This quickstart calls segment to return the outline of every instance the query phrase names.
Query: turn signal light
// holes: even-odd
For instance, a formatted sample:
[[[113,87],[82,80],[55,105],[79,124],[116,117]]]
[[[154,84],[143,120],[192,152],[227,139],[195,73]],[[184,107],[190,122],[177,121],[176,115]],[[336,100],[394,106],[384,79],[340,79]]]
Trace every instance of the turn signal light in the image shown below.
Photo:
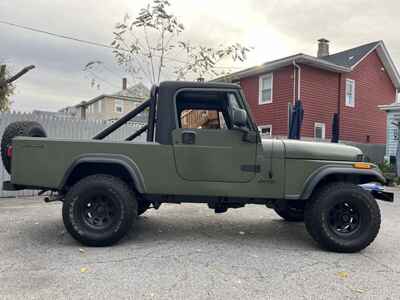
[[[358,163],[354,163],[353,166],[354,168],[361,169],[370,169],[372,168],[371,164],[363,162],[356,162]]]

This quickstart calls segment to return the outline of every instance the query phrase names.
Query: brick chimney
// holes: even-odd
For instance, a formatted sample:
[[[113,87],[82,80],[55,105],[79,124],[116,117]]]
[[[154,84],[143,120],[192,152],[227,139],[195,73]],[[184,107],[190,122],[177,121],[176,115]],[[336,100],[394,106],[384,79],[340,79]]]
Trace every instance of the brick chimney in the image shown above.
[[[317,57],[321,57],[328,56],[329,54],[329,40],[325,39],[326,38],[322,38],[318,40],[318,50]]]
[[[122,89],[125,90],[127,89],[127,78],[123,78],[122,81]]]

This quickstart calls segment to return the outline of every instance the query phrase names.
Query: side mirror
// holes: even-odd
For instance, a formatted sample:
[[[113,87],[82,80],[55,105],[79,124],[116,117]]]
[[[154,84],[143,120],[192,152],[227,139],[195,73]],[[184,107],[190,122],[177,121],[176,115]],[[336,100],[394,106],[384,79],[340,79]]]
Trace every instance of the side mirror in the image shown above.
[[[246,126],[248,122],[248,119],[247,112],[243,109],[234,108],[232,112],[232,119],[233,125],[240,127]]]

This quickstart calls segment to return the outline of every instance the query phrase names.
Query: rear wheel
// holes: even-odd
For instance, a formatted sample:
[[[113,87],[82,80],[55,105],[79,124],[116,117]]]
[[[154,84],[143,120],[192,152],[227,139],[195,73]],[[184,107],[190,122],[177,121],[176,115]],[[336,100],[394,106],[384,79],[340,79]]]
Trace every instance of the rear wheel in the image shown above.
[[[277,214],[285,220],[291,222],[300,222],[304,221],[304,212],[305,202],[301,200],[280,200],[276,202],[274,209]]]
[[[354,184],[346,183],[334,183],[324,187],[316,193],[308,204],[305,211],[305,221],[306,227],[311,236],[325,249],[337,252],[357,252],[367,247],[376,237],[379,231],[381,220],[379,207],[375,200],[369,192]]]
[[[11,173],[12,146],[12,139],[18,136],[37,137],[46,137],[46,133],[42,126],[38,123],[33,121],[23,121],[21,122],[16,122],[12,123],[6,128],[2,137],[1,144],[1,155],[4,167],[10,175]]]
[[[65,226],[68,231],[75,239],[84,244],[90,246],[109,246],[119,241],[130,230],[137,213],[137,202],[133,193],[128,187],[125,182],[118,178],[108,175],[94,175],[85,178],[74,185],[68,192],[64,200],[63,207],[63,219]]]

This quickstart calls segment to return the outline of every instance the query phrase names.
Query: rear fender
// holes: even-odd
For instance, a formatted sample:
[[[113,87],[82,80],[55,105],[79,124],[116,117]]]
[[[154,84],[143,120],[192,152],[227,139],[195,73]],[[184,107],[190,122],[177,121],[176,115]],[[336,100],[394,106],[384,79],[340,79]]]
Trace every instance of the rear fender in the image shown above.
[[[111,166],[116,165],[121,167],[129,173],[130,178],[134,184],[136,189],[140,193],[145,193],[145,188],[144,179],[142,174],[139,168],[135,162],[130,158],[124,155],[112,154],[92,153],[94,154],[88,154],[82,155],[77,157],[68,168],[59,186],[59,190],[63,190],[66,188],[69,178],[78,167],[83,164],[93,164],[94,169],[96,164],[106,164]]]

